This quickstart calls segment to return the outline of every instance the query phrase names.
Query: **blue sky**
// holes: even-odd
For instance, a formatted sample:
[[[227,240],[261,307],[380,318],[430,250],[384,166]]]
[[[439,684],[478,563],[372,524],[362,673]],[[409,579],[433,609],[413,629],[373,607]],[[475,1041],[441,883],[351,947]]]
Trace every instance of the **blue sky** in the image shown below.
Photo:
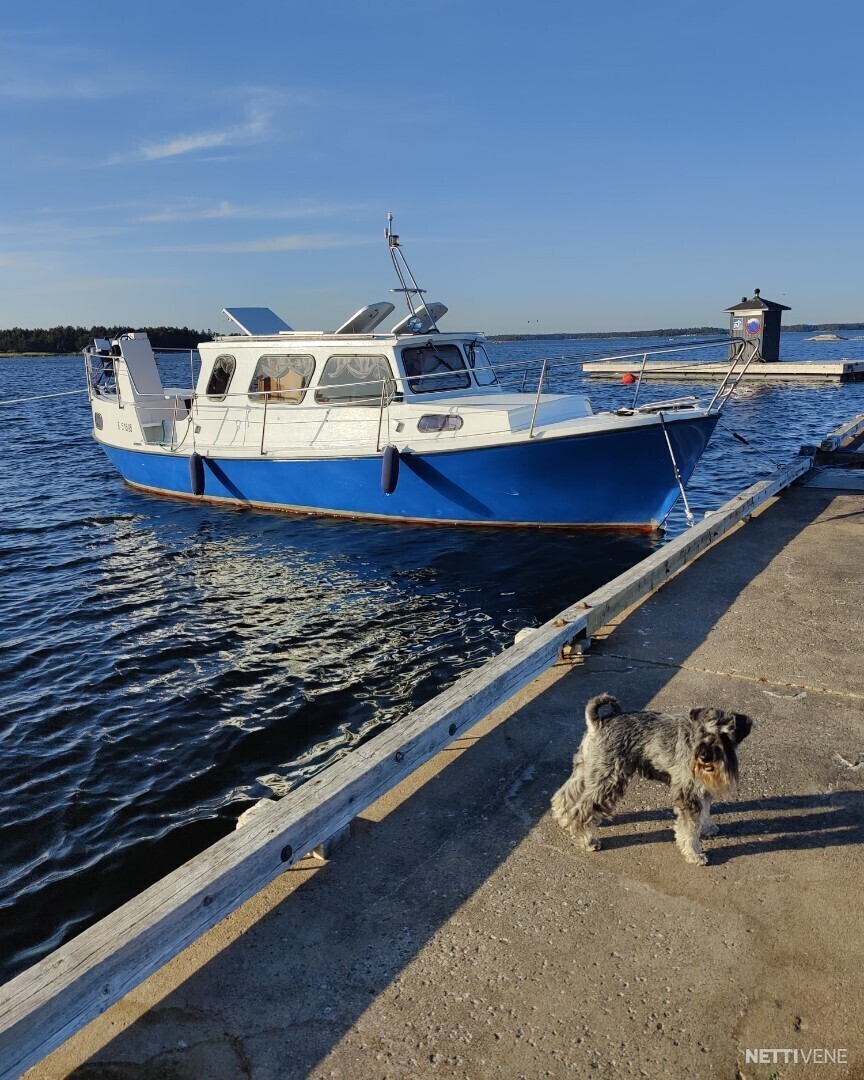
[[[229,4],[152,0],[140,5],[51,1],[0,10],[0,327],[66,324],[185,325],[223,329],[222,306],[267,305],[297,328],[333,328],[364,303],[385,298],[395,283],[382,233],[390,210],[420,284],[451,307],[444,326],[500,332],[548,332],[725,324],[722,309],[756,287],[793,308],[786,321],[864,320],[862,253],[862,8],[850,2],[658,0],[496,2],[439,0],[413,5],[382,0]]]

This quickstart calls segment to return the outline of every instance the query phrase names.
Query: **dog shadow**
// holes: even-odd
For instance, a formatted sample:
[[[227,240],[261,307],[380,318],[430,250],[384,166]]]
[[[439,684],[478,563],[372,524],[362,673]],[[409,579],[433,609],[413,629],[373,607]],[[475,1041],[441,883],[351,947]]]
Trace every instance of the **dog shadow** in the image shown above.
[[[704,842],[711,865],[722,865],[735,859],[770,852],[823,849],[864,843],[864,791],[843,790],[829,793],[783,796],[718,804],[713,807],[712,816],[720,827],[720,833]],[[605,850],[614,850],[654,843],[668,843],[672,838],[673,815],[671,810],[663,808],[627,812],[615,815],[601,826],[599,833]],[[609,829],[658,821],[669,822],[666,828],[612,833]]]

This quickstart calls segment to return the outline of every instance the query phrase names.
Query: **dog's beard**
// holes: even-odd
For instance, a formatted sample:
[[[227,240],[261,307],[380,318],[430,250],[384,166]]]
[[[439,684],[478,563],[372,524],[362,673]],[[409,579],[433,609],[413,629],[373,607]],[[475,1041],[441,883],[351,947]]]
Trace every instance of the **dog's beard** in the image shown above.
[[[704,763],[697,760],[693,766],[694,777],[709,791],[719,794],[726,793],[735,786],[736,779],[722,760],[716,760],[712,762]]]

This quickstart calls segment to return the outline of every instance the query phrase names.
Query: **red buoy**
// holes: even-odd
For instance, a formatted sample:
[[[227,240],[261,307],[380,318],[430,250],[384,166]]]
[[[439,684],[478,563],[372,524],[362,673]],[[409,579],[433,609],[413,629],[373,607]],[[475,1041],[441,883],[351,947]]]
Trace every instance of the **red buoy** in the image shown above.
[[[628,372],[623,375],[621,380],[622,384],[630,385],[636,382],[636,377],[632,373]]]

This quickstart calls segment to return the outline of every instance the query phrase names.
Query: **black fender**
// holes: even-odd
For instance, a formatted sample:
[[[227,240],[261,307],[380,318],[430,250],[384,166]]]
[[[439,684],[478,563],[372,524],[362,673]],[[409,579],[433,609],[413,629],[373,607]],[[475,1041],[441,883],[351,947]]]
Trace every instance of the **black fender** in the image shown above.
[[[203,495],[205,488],[204,460],[197,452],[193,452],[190,457],[189,461],[190,483],[191,490],[194,495],[199,496]]]
[[[398,481],[400,458],[399,453],[396,447],[392,445],[388,445],[384,450],[382,460],[382,465],[381,484],[383,492],[387,495],[391,494],[395,491]]]

